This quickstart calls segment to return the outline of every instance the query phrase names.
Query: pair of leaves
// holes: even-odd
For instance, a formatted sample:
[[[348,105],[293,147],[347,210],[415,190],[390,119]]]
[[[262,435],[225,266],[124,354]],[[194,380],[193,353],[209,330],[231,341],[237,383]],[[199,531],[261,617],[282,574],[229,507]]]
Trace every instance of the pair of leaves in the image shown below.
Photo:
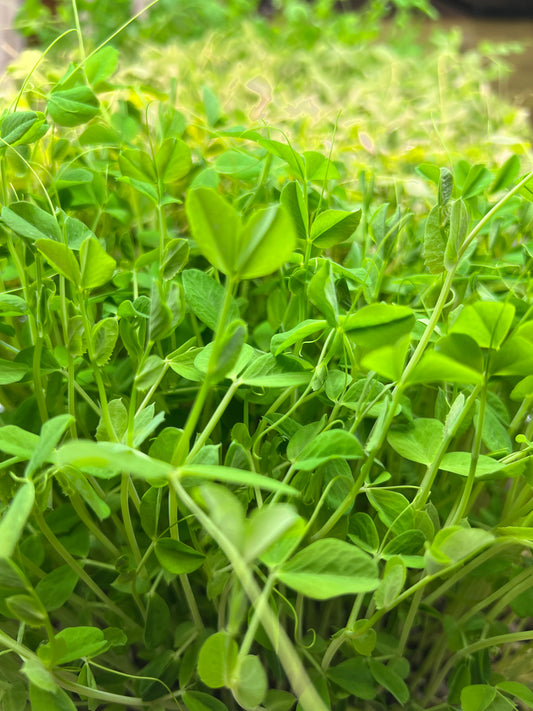
[[[252,279],[267,275],[280,268],[290,257],[295,247],[295,237],[293,225],[285,210],[279,206],[271,207],[256,211],[244,226],[238,211],[214,190],[209,188],[199,188],[189,191],[186,203],[186,210],[192,235],[202,253],[212,265],[232,279]]]
[[[210,636],[201,647],[198,659],[198,673],[204,684],[211,688],[218,688],[225,687],[230,688],[239,704],[245,708],[256,708],[263,700],[267,691],[267,678],[263,667],[258,657],[254,655],[239,656],[237,644],[228,633],[221,631]]]

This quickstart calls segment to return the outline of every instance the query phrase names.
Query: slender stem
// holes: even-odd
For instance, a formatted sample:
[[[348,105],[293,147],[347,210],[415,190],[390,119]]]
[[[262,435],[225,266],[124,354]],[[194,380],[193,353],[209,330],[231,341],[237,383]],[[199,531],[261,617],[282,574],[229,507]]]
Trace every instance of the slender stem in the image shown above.
[[[277,651],[280,661],[295,693],[300,701],[303,711],[327,711],[325,705],[308,676],[306,671],[294,647],[278,619],[268,605],[264,605],[261,611],[260,620],[267,635]],[[190,510],[210,536],[214,539],[230,561],[234,571],[241,583],[246,594],[254,606],[258,604],[261,594],[258,586],[249,567],[233,544],[210,518],[191,498],[181,484],[175,475],[170,483],[185,506]]]
[[[227,408],[240,385],[240,381],[236,380],[230,386],[216,409],[198,437],[187,458],[188,461],[192,460],[196,454],[200,451]]]
[[[77,575],[106,606],[129,624],[135,624],[133,620],[128,617],[102,590],[84,570],[57,538],[48,526],[41,512],[34,507],[33,514],[41,531],[51,545]]]
[[[478,651],[492,647],[524,641],[528,641],[533,640],[533,630],[509,633],[480,640],[463,648],[451,657],[443,667],[441,671],[429,686],[426,695],[426,700],[430,700],[445,681],[446,677],[457,661],[463,657],[471,655]]]
[[[443,458],[458,429],[478,397],[481,386],[477,386],[473,391],[465,403],[461,413],[443,441],[434,459],[428,468],[418,491],[413,501],[413,508],[420,510],[424,507],[431,493],[431,489],[440,467]]]
[[[207,374],[203,382],[188,417],[183,431],[176,445],[171,461],[173,465],[178,466],[182,464],[186,460],[189,450],[190,440],[203,410],[206,398],[212,387],[212,383]],[[230,309],[232,301],[234,287],[236,282],[228,277],[226,281],[224,299],[213,341],[213,348],[211,353],[210,362],[214,364],[218,358],[220,345],[223,337],[227,319]]]
[[[475,481],[476,471],[481,449],[483,430],[483,425],[487,399],[488,383],[488,374],[486,374],[484,385],[481,391],[481,397],[479,405],[479,413],[478,420],[471,456],[470,466],[468,476],[464,486],[461,498],[455,509],[449,516],[446,526],[453,526],[467,514],[471,498],[472,491]]]
[[[76,0],[72,0],[72,6],[77,36],[78,38],[79,47],[81,59],[84,60],[85,58],[85,51],[83,39],[83,34],[81,28],[78,12]]]
[[[138,565],[142,557],[140,551],[136,538],[129,507],[129,496],[130,474],[122,474],[121,478],[120,491],[121,510],[125,531],[129,546],[133,554],[136,565]]]

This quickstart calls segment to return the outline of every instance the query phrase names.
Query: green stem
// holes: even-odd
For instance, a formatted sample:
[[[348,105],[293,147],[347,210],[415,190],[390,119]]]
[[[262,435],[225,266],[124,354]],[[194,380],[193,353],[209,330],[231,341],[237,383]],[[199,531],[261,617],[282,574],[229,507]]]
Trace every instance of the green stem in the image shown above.
[[[429,686],[425,697],[428,702],[435,695],[444,682],[448,674],[455,665],[457,661],[463,657],[471,655],[478,651],[492,647],[524,641],[533,640],[533,630],[526,630],[528,631],[517,632],[499,635],[481,640],[465,647],[451,657],[444,666],[439,674]]]
[[[428,468],[418,491],[413,501],[413,508],[420,510],[424,507],[430,495],[433,484],[443,458],[447,451],[451,442],[455,436],[458,429],[475,402],[482,386],[477,386],[470,395],[454,425],[448,432],[431,464]]]
[[[93,593],[111,610],[130,625],[135,623],[124,613],[122,609],[115,604],[101,589],[85,571],[56,537],[48,526],[42,514],[38,509],[34,508],[33,514],[41,531],[50,544],[55,550]]]
[[[129,498],[130,474],[122,474],[121,477],[120,494],[121,510],[124,527],[129,546],[133,554],[136,565],[138,565],[142,557],[140,551],[136,538],[129,507]]]
[[[179,466],[184,463],[189,452],[190,442],[196,426],[203,411],[205,401],[212,387],[212,383],[207,375],[206,376],[196,397],[192,408],[186,421],[184,429],[180,437],[174,450],[171,462],[174,466]],[[223,337],[226,324],[232,301],[233,292],[236,281],[228,277],[226,281],[224,299],[213,341],[213,347],[210,359],[210,363],[216,363],[219,353],[220,344]]]
[[[115,557],[119,556],[120,552],[116,546],[112,542],[98,527],[94,522],[91,517],[80,495],[76,493],[70,496],[70,502],[81,520],[89,530],[102,545],[105,548]]]
[[[261,611],[260,618],[261,623],[274,647],[291,685],[300,702],[303,711],[327,711],[326,707],[309,678],[300,658],[285,631],[280,625],[278,619],[268,605],[264,605]],[[178,477],[174,476],[170,483],[183,503],[197,519],[204,529],[217,543],[229,560],[247,596],[255,607],[260,599],[261,593],[248,564],[242,557],[233,544],[209,517],[193,500],[180,483]]]
[[[192,460],[196,454],[200,451],[232,400],[241,383],[238,380],[233,382],[226,392],[223,398],[198,437],[187,458],[188,461]]]
[[[448,518],[445,526],[453,526],[465,516],[468,512],[471,499],[472,490],[475,482],[476,471],[481,449],[484,417],[486,408],[488,385],[488,374],[486,374],[484,384],[481,393],[481,397],[479,407],[479,413],[474,442],[471,455],[470,466],[468,476],[464,486],[461,498],[455,509]]]

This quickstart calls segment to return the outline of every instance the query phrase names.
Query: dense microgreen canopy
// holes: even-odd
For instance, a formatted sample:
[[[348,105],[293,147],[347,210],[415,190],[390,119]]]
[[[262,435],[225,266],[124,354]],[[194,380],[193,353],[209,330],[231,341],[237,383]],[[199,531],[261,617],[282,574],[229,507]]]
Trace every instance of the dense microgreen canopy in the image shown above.
[[[0,225],[0,707],[9,711],[180,709],[187,711],[312,711],[398,708],[476,711],[533,707],[526,649],[531,640],[533,437],[532,170],[515,136],[485,161],[481,147],[488,126],[476,122],[467,153],[460,154],[465,116],[447,120],[440,86],[441,135],[456,142],[442,156],[419,135],[425,119],[438,124],[432,105],[405,120],[419,149],[358,132],[359,149],[353,154],[352,128],[338,118],[326,145],[309,128],[304,121],[287,134],[288,119],[258,127],[236,102],[221,102],[216,90],[197,81],[196,68],[176,83],[167,65],[136,62],[121,67],[118,50],[107,42],[93,50],[78,30],[79,49],[65,62],[44,55],[15,88],[0,119],[2,190]],[[296,69],[321,71],[350,55],[345,42],[375,26],[367,13],[357,32],[346,17],[333,19],[331,2],[290,3],[281,26],[261,20],[224,29],[210,41],[228,41],[227,62],[251,35],[255,49],[272,42],[271,65],[278,68],[283,46],[307,47],[306,61],[295,50],[286,86],[297,89]],[[319,100],[323,109],[354,99],[343,71]],[[203,3],[195,9],[217,11],[206,24],[238,18],[251,3]],[[394,50],[362,45],[388,71],[391,50],[404,62],[413,59],[402,42]],[[315,36],[328,19],[336,23],[337,47]],[[198,63],[198,44],[184,47],[185,67]],[[507,106],[508,116],[495,127],[503,136],[514,110]],[[418,66],[420,86],[432,74]],[[394,3],[402,10],[427,3]],[[257,76],[250,90],[266,90]],[[373,3],[378,16],[388,3]]]

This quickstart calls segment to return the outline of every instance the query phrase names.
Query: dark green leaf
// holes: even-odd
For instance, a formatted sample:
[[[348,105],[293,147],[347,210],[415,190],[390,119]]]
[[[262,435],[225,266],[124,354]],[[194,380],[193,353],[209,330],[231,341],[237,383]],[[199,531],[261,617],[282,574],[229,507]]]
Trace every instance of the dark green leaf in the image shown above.
[[[78,575],[67,565],[63,565],[54,569],[38,582],[35,588],[36,593],[47,612],[61,608],[68,601],[74,590],[78,581]]]
[[[171,538],[159,538],[155,545],[155,554],[161,566],[171,573],[178,575],[191,573],[198,569],[203,565],[205,558],[203,554],[188,546],[181,542]]]
[[[394,696],[400,704],[404,705],[410,699],[410,693],[408,687],[400,676],[391,668],[374,659],[370,659],[368,663],[370,671],[376,682],[382,686]]]
[[[215,332],[224,299],[224,287],[206,273],[196,269],[187,269],[181,275],[187,303],[197,318]],[[236,301],[232,298],[227,321],[239,319],[239,310]]]

